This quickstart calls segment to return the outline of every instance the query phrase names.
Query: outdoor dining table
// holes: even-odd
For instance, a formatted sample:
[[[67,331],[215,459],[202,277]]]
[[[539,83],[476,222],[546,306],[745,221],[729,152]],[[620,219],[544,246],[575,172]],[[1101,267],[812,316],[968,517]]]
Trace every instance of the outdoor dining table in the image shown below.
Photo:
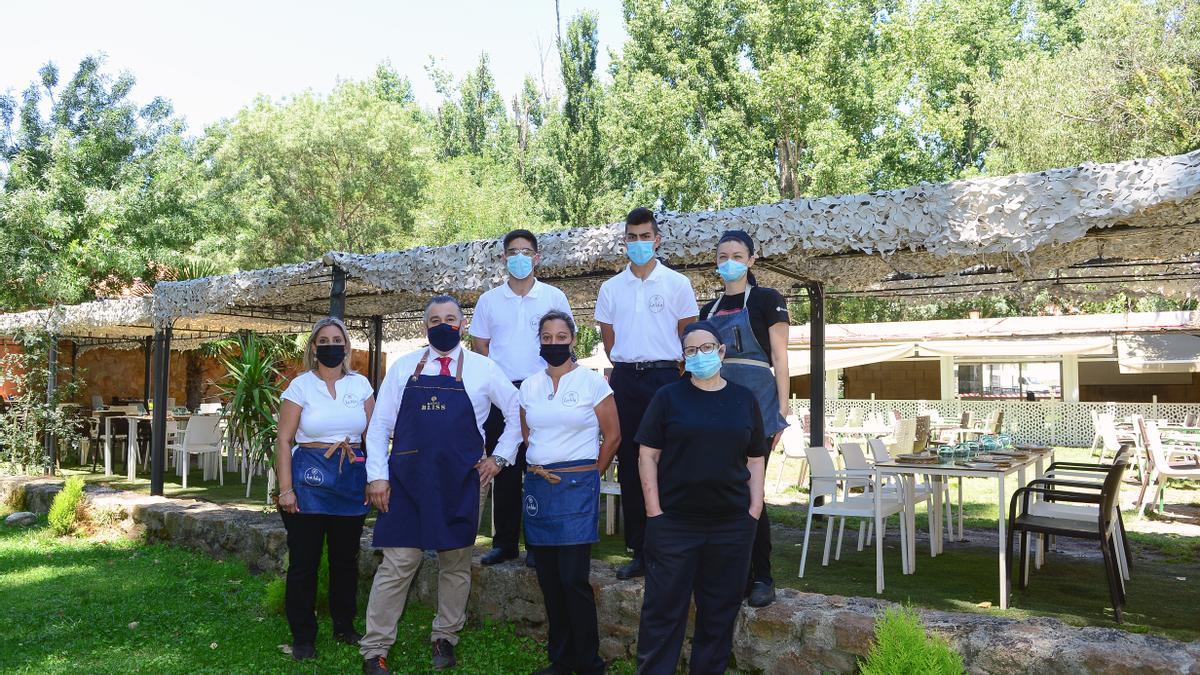
[[[928,476],[935,481],[950,477],[969,478],[988,478],[996,480],[998,491],[998,518],[997,522],[1000,608],[1007,610],[1009,599],[1008,555],[1006,549],[1006,535],[1008,502],[1005,484],[1007,477],[1016,473],[1018,486],[1026,485],[1027,468],[1034,467],[1034,477],[1040,477],[1045,471],[1045,460],[1053,454],[1050,448],[1028,448],[1019,452],[1028,453],[1026,457],[1012,457],[1010,464],[988,463],[977,459],[967,460],[952,457],[940,458],[938,463],[922,463],[894,461],[876,463],[874,467],[876,485],[881,485],[886,476],[895,476],[903,491],[904,502],[909,506],[905,516],[909,530],[907,563],[903,574],[914,574],[916,566],[915,525],[915,480],[921,476]],[[942,529],[941,491],[934,488],[929,509],[930,550],[932,558],[943,552]],[[875,521],[877,568],[877,594],[884,591],[883,551],[883,522],[881,502],[875,499]],[[958,515],[960,532],[962,527],[963,514],[961,507]]]
[[[152,414],[125,414],[118,413],[105,416],[105,476],[112,475],[112,450],[111,421],[115,418],[122,418],[128,420],[126,469],[127,467],[127,480],[132,481],[136,478],[137,452],[137,431],[140,423],[152,423],[153,418]],[[168,420],[181,421],[190,418],[191,414],[168,414]]]

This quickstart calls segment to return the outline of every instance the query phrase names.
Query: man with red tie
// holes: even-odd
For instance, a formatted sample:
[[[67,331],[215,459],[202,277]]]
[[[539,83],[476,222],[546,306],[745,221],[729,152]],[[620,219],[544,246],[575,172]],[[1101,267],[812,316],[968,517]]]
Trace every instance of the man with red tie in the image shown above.
[[[359,642],[364,674],[388,673],[385,658],[395,640],[398,620],[403,611],[408,591],[425,551],[437,550],[439,570],[438,605],[431,638],[434,670],[454,667],[458,634],[464,625],[470,588],[473,546],[478,526],[480,489],[514,459],[521,436],[518,393],[500,367],[486,357],[461,348],[462,310],[451,296],[436,296],[426,304],[424,320],[430,345],[402,357],[391,366],[381,386],[373,418],[366,435],[368,499],[379,511],[372,545],[383,550],[383,559],[374,578],[366,615],[366,634]],[[485,458],[483,427],[493,405],[502,411],[507,425],[492,455]]]

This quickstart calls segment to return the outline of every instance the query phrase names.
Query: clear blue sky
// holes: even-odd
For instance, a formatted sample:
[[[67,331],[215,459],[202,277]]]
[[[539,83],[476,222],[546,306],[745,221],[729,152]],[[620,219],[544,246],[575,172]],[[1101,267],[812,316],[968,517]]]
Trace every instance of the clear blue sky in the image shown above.
[[[345,0],[341,2],[306,0],[206,0],[197,3],[172,0],[5,3],[0,51],[0,92],[20,93],[36,76],[37,69],[49,60],[57,63],[64,79],[71,76],[83,55],[104,52],[107,72],[131,71],[139,81],[133,97],[142,103],[157,95],[169,98],[194,135],[214,121],[232,115],[260,92],[276,98],[307,89],[326,92],[340,79],[365,79],[384,58],[412,81],[419,103],[429,107],[439,100],[424,70],[430,56],[459,77],[475,64],[481,51],[489,53],[499,89],[507,100],[516,92],[526,74],[540,75],[539,40],[545,51],[554,45],[555,17],[554,0]],[[620,0],[560,0],[563,25],[581,9],[598,12],[602,70],[608,66],[607,48],[619,49],[625,39]],[[553,54],[547,50],[546,77],[557,87],[557,70]]]

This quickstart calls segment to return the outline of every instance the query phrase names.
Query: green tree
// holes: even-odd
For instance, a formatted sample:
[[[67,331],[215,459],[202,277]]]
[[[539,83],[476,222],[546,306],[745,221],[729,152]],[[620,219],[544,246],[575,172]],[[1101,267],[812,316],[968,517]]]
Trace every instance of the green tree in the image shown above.
[[[25,90],[19,103],[11,96],[0,97],[0,166],[5,169],[0,197],[0,305],[13,309],[90,299],[98,282],[111,278],[121,282],[137,277],[153,278],[159,268],[186,263],[192,248],[208,231],[209,185],[193,156],[194,144],[182,136],[183,124],[172,116],[171,104],[159,97],[142,107],[128,97],[135,80],[128,72],[114,77],[102,71],[103,58],[88,56],[69,80],[61,83],[58,68],[51,63],[40,69],[38,81]]]
[[[460,241],[498,237],[515,228],[540,229],[536,203],[512,163],[485,157],[468,156],[445,159],[433,166],[424,204],[409,244],[438,246]]]
[[[237,226],[232,237],[242,265],[259,266],[314,258],[329,250],[371,252],[400,246],[412,230],[429,176],[429,153],[422,139],[423,124],[418,112],[392,80],[341,83],[326,97],[308,91],[278,103],[262,97],[239,113],[232,121],[210,130],[214,172],[232,205],[230,217]]]

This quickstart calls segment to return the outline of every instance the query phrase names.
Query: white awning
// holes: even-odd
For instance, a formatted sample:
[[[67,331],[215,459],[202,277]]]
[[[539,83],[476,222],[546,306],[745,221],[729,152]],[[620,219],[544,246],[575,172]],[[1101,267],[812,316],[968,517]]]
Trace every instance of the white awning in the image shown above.
[[[830,349],[825,352],[825,363],[826,371],[906,358],[915,352],[916,344],[908,343],[899,345],[838,349]],[[789,374],[794,377],[810,373],[810,350],[788,350],[789,366]]]
[[[1065,355],[1100,354],[1112,354],[1112,339],[1108,337],[1030,340],[963,340],[922,342],[917,345],[923,355],[975,357],[1021,357],[1038,356],[1055,357]]]
[[[1184,333],[1171,334],[1147,334],[1122,337],[1118,339],[1118,359],[1119,369],[1122,374],[1157,373],[1177,373],[1200,372],[1200,337]]]

